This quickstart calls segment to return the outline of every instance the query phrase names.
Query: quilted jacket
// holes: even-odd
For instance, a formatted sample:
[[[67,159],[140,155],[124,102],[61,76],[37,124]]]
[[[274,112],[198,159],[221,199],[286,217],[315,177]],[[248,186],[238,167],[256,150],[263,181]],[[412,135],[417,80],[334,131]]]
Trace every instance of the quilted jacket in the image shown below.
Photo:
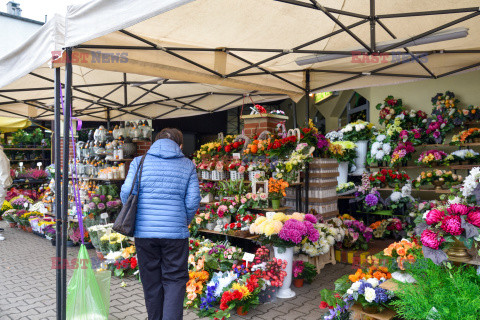
[[[183,239],[189,237],[188,226],[199,207],[200,199],[199,185],[196,170],[193,162],[184,156],[179,146],[173,141],[169,139],[159,139],[151,146],[145,158],[139,192],[135,230],[134,236],[138,238],[152,238]],[[137,168],[140,163],[141,157],[136,157],[132,162],[126,179],[121,189],[121,199],[123,203],[127,201]],[[137,193],[138,176],[133,190],[133,194]]]

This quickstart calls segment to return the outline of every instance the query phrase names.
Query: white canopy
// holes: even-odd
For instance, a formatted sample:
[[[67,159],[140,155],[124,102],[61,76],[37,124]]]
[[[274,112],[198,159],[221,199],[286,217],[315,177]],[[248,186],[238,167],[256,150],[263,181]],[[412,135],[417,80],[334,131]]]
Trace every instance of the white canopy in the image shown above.
[[[64,21],[49,22],[41,31],[47,30],[49,35],[41,34],[48,42],[32,39],[28,45],[37,47],[18,51],[0,59],[0,88],[44,64],[49,57],[51,46],[58,50],[64,47],[74,47],[74,64],[91,69],[119,72],[208,84],[238,89],[245,93],[256,90],[262,92],[285,94],[297,100],[307,92],[353,89],[368,86],[388,85],[410,81],[442,77],[458,72],[474,70],[480,66],[480,13],[477,0],[448,1],[406,0],[401,1],[347,0],[309,0],[211,0],[179,1],[100,0],[69,7]],[[369,56],[352,56],[352,51],[386,54],[376,61]],[[296,61],[314,54],[320,62],[297,65]],[[182,116],[182,111],[175,111],[171,116]],[[111,59],[108,54],[128,59]],[[61,59],[55,65],[62,66]]]

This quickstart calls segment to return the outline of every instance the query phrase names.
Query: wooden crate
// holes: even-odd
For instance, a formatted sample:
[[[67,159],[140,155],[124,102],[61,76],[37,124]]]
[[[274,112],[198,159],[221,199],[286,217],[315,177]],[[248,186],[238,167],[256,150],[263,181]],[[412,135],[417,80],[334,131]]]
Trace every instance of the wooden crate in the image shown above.
[[[294,258],[296,260],[301,260],[307,262],[308,262],[316,266],[318,274],[320,274],[322,269],[324,268],[326,264],[330,263],[334,265],[336,264],[336,262],[333,247],[331,247],[329,252],[325,254],[319,256],[313,257],[307,256],[309,255],[301,254],[299,255]]]
[[[395,311],[390,309],[386,309],[376,314],[369,314],[363,311],[361,305],[356,304],[352,306],[351,311],[353,311],[353,315],[352,319],[357,320],[391,320],[397,315]]]

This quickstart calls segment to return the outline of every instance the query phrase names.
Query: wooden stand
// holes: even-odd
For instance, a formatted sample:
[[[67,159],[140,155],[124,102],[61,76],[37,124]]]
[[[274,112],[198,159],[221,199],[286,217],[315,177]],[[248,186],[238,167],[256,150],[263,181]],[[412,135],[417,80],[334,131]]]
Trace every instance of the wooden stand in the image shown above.
[[[313,257],[303,254],[298,255],[298,257],[295,257],[296,259],[311,263],[311,264],[315,265],[317,269],[317,273],[320,274],[321,270],[325,267],[325,265],[330,263],[333,265],[337,264],[336,263],[335,256],[333,247],[331,247],[329,252],[325,254],[319,256]]]
[[[356,304],[352,306],[351,311],[353,311],[354,315],[353,314],[353,319],[358,320],[389,320],[393,319],[396,315],[395,311],[390,309],[386,309],[379,313],[375,314],[369,314],[363,311],[361,305]]]

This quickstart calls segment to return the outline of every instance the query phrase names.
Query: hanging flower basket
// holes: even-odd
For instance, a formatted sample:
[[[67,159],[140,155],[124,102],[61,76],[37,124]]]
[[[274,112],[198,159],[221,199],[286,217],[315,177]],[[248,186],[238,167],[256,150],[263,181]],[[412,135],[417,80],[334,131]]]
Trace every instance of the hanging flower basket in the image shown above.
[[[202,179],[208,180],[212,179],[211,176],[211,171],[204,170],[200,173],[202,174]]]

